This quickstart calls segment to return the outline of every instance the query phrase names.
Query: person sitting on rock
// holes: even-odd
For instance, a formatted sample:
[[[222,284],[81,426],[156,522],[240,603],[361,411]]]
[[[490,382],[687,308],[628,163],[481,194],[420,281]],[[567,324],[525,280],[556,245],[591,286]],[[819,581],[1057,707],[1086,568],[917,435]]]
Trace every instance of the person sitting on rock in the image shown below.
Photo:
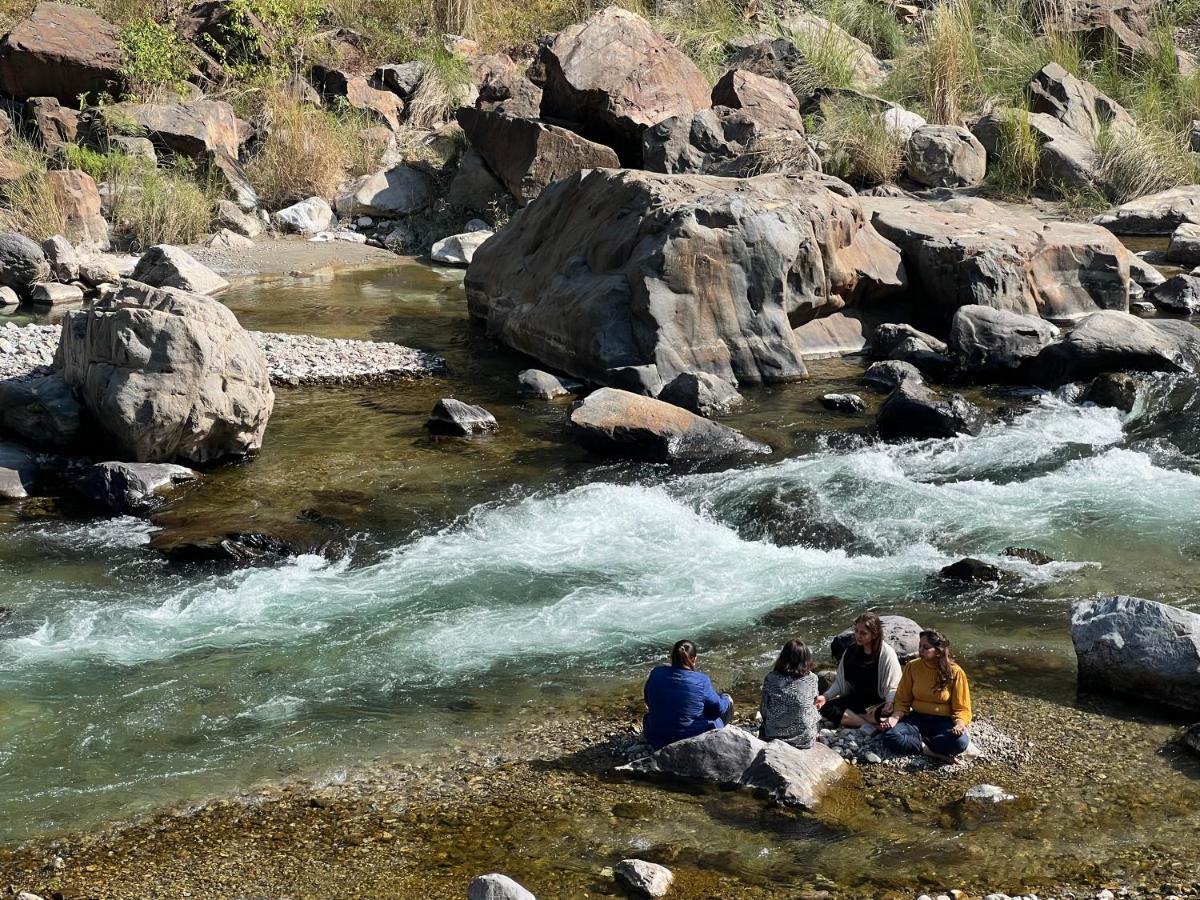
[[[843,654],[838,664],[835,680],[823,694],[816,697],[815,704],[822,717],[835,727],[856,728],[876,725],[875,708],[893,701],[902,672],[896,652],[884,640],[882,622],[877,614],[869,612],[856,617],[853,629],[854,642]]]
[[[907,664],[895,696],[894,709],[884,709],[880,722],[885,747],[900,755],[922,755],[951,764],[969,745],[968,727],[972,719],[970,692],[966,675],[952,657],[948,640],[939,631],[923,630],[920,634],[919,657]]]
[[[813,654],[803,641],[794,638],[784,645],[772,670],[764,680],[760,710],[762,719],[759,737],[764,740],[782,740],[799,749],[809,749],[813,744],[818,732],[820,716],[815,704],[818,688],[817,676],[813,673]]]
[[[733,700],[728,694],[717,694],[708,675],[696,671],[697,647],[691,640],[680,640],[674,646],[671,653],[671,665],[654,667],[645,683],[644,697],[647,708],[643,721],[643,730],[646,741],[656,750],[671,743],[724,727],[733,714]]]

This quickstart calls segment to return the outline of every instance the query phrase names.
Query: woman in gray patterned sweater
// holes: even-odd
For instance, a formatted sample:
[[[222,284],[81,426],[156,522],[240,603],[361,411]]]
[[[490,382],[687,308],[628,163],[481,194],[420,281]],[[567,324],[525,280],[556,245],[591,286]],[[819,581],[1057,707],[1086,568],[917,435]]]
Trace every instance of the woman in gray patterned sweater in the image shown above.
[[[760,738],[764,740],[782,740],[799,749],[807,749],[812,746],[818,733],[819,713],[814,702],[818,692],[818,680],[813,670],[813,656],[811,650],[800,639],[793,639],[784,645],[772,671],[765,677],[760,711],[762,719]]]

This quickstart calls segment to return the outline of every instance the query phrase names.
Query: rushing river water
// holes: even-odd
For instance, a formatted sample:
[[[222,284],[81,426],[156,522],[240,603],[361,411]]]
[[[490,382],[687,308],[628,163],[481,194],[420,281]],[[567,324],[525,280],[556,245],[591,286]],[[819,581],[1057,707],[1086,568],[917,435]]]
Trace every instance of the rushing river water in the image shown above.
[[[1043,395],[981,394],[996,419],[979,437],[906,445],[880,445],[869,438],[870,417],[840,417],[821,409],[815,399],[829,390],[859,390],[855,361],[817,362],[811,382],[754,391],[732,424],[775,447],[774,456],[732,471],[689,470],[597,463],[572,444],[563,427],[566,405],[518,400],[514,375],[529,362],[499,349],[467,322],[460,280],[413,264],[392,270],[240,287],[225,299],[247,327],[398,341],[442,354],[450,365],[446,377],[412,385],[333,389],[282,389],[260,458],[210,473],[154,521],[88,519],[77,509],[34,501],[0,513],[0,765],[0,843],[99,823],[152,807],[295,775],[327,776],[367,758],[420,754],[452,741],[498,733],[534,707],[568,707],[579,693],[625,688],[681,634],[700,639],[715,676],[754,683],[783,637],[795,632],[820,645],[863,606],[901,612],[948,630],[983,682],[1075,702],[1066,619],[1071,599],[1121,591],[1199,609],[1200,419],[1194,381],[1161,379],[1144,404],[1128,416]],[[266,568],[218,572],[171,568],[148,542],[231,531],[265,531],[336,548]],[[433,440],[421,427],[435,399],[448,394],[489,407],[502,425],[499,435],[467,442]],[[968,553],[1002,565],[1015,576],[996,589],[953,590],[928,576]],[[1155,790],[1200,800],[1196,772],[1154,761]],[[1057,561],[1039,568],[1000,555],[1010,545],[1037,547]],[[755,866],[736,823],[724,823],[733,866]],[[1194,835],[1200,817],[1159,816]],[[1161,737],[1171,720],[1151,720],[1142,736]],[[1121,833],[1091,833],[1097,854]]]

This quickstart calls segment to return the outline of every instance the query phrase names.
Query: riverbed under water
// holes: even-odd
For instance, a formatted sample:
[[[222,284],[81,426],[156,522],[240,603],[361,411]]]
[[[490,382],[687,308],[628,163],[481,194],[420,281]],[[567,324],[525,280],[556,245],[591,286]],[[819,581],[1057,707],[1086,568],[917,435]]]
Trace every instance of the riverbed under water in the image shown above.
[[[173,803],[296,776],[326,778],[367,759],[419,758],[452,743],[493,741],[528,715],[570,711],[581,696],[635,689],[640,676],[681,635],[698,639],[717,682],[754,685],[783,639],[797,634],[820,648],[863,607],[902,613],[947,631],[979,685],[1076,704],[1067,621],[1071,600],[1123,592],[1200,610],[1196,579],[1200,566],[1200,420],[1194,380],[1162,378],[1130,416],[1032,393],[974,393],[995,417],[980,437],[903,445],[883,445],[870,438],[871,415],[845,417],[820,408],[820,394],[860,387],[861,359],[815,362],[810,382],[746,391],[748,404],[727,422],[774,447],[774,454],[730,470],[605,463],[585,456],[564,431],[567,404],[518,399],[514,375],[532,361],[502,350],[467,320],[460,276],[409,263],[393,269],[238,286],[224,299],[248,328],[397,341],[445,356],[448,374],[420,383],[350,388],[281,388],[262,454],[249,463],[217,470],[177,497],[153,522],[94,519],[69,504],[33,500],[0,512],[0,713],[0,843],[93,826]],[[1187,842],[1200,826],[1200,769],[1154,751],[1178,722],[1152,714],[1133,718],[1137,761],[1115,764],[1095,797],[1141,808],[1138,819],[1104,808],[1089,819],[1073,804],[1045,798],[1037,852],[1103,859],[1107,848],[1143,841]],[[807,834],[765,835],[759,821],[703,812],[676,840],[725,848],[727,863],[750,879],[772,879],[780,852],[807,865],[838,846]],[[218,572],[168,566],[149,541],[261,530],[322,550],[271,567]],[[498,435],[468,441],[432,439],[421,427],[436,398],[449,395],[489,408],[502,426]],[[857,853],[894,849],[903,825],[910,858],[944,846],[946,834],[917,817],[867,829]],[[957,590],[929,576],[965,554],[1001,564],[1015,576],[998,587]],[[1057,561],[1041,568],[1000,555],[1011,545],[1038,548]],[[1000,821],[991,837],[998,866],[1020,828]],[[606,840],[625,841],[623,823]]]

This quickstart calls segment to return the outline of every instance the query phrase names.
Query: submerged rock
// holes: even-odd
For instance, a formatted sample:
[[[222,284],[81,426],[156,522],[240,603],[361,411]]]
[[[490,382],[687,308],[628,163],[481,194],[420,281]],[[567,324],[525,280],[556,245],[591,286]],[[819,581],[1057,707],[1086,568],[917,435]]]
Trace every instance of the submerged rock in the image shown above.
[[[268,534],[253,532],[233,532],[205,539],[175,543],[165,550],[165,556],[172,564],[261,565],[270,565],[298,554],[300,549],[284,539]],[[153,539],[151,545],[156,545]]]
[[[939,573],[940,577],[953,580],[972,582],[994,582],[999,581],[1003,572],[996,566],[974,558],[965,558],[957,562],[942,568]]]
[[[660,462],[712,459],[738,454],[770,452],[769,448],[748,439],[738,431],[665,402],[614,388],[602,388],[576,404],[569,413],[569,424],[572,432],[585,448],[603,454],[626,456]]]
[[[468,437],[473,434],[495,431],[499,426],[494,416],[483,407],[467,404],[453,398],[443,398],[436,403],[425,426],[431,432],[435,434]]]
[[[173,464],[105,462],[94,465],[77,480],[76,487],[86,498],[104,507],[114,515],[145,515],[164,502],[163,491],[177,485],[196,480],[199,476],[194,470]]]
[[[884,640],[896,653],[902,663],[917,657],[921,626],[911,618],[895,615],[881,615]],[[833,638],[830,648],[834,660],[840,660],[844,653],[854,643],[853,628],[848,628]]]
[[[1115,372],[1097,376],[1088,386],[1080,398],[1080,402],[1085,403],[1089,402],[1101,407],[1115,408],[1124,412],[1131,412],[1137,400],[1139,383],[1135,377],[1127,373]]]
[[[1200,712],[1200,615],[1160,603],[1127,596],[1116,596],[1105,599],[1076,602],[1072,607],[1071,634],[1078,661],[1080,687],[1097,689],[1190,712]]]
[[[984,419],[982,411],[959,394],[952,394],[947,398],[920,383],[907,380],[900,383],[884,402],[876,416],[876,425],[880,436],[886,439],[914,438],[919,439],[952,437],[963,434],[977,435],[982,428]]]
[[[992,804],[998,804],[1013,801],[1016,797],[997,786],[988,784],[977,784],[968,789],[965,793],[963,799],[968,802]]]
[[[732,384],[722,379],[707,373],[681,373],[670,382],[657,394],[657,399],[683,408],[698,415],[708,418],[727,414],[743,403],[743,398]]]
[[[1003,555],[1009,557],[1022,560],[1040,566],[1054,562],[1053,558],[1038,550],[1029,548],[1008,547],[1003,550]]]
[[[854,394],[831,393],[823,395],[820,399],[821,404],[827,409],[834,411],[852,414],[859,414],[866,411],[866,403],[862,398]]]
[[[518,374],[518,393],[522,396],[548,400],[570,395],[579,391],[583,387],[582,383],[573,379],[564,378],[536,369],[526,369]]]
[[[614,875],[619,884],[637,894],[648,897],[657,898],[665,896],[673,883],[675,877],[669,868],[637,859],[624,859],[614,867]]]
[[[475,877],[468,886],[467,894],[468,900],[536,900],[534,895],[512,879],[502,874],[494,873]]]

